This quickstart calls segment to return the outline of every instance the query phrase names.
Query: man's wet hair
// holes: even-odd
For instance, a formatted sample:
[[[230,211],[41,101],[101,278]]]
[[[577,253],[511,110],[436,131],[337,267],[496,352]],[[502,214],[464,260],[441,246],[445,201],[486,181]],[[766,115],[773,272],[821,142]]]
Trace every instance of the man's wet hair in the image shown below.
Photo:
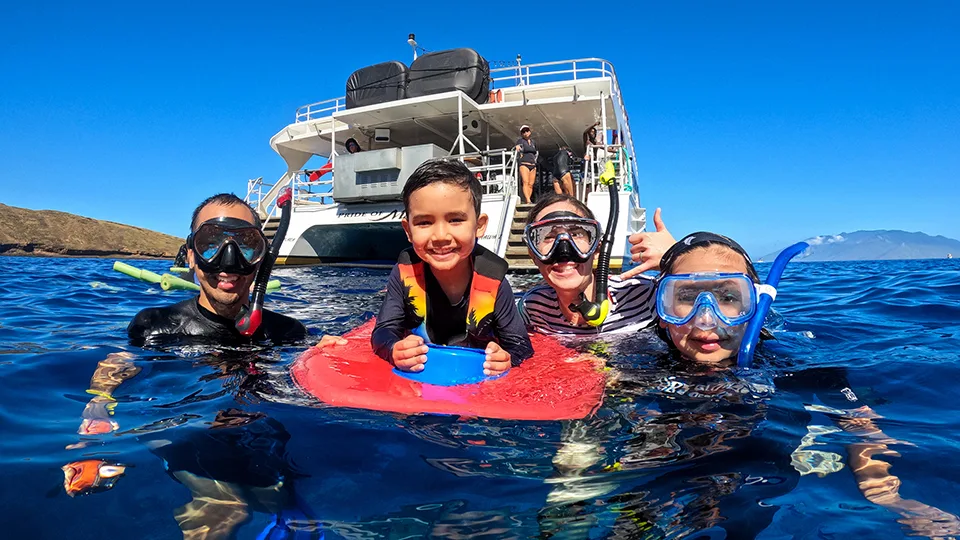
[[[262,228],[262,222],[257,212],[252,208],[242,199],[232,193],[221,193],[212,196],[201,202],[195,209],[192,215],[190,231],[193,232],[197,224],[197,218],[202,209],[209,205],[214,204],[225,206],[231,206],[238,205],[246,207],[251,213],[253,219],[252,223],[258,228]]]
[[[419,189],[438,183],[446,183],[455,185],[469,192],[473,201],[476,217],[480,216],[481,201],[482,195],[480,182],[470,170],[460,161],[455,159],[451,160],[440,158],[434,158],[423,163],[411,174],[404,186],[402,194],[404,209],[409,219],[409,205],[412,194]]]
[[[529,212],[527,218],[527,225],[536,222],[536,216],[549,206],[559,203],[566,203],[574,207],[584,217],[591,219],[596,219],[593,213],[585,204],[574,197],[564,194],[559,194],[555,192],[550,192],[541,196]]]

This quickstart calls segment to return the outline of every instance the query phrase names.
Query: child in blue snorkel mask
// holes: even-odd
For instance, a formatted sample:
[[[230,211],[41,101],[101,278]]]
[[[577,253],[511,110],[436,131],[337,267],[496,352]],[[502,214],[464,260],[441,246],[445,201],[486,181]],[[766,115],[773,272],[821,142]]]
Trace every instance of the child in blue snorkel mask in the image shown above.
[[[734,241],[724,236],[706,232],[696,232],[683,238],[666,251],[660,263],[661,274],[658,280],[656,300],[659,319],[658,334],[687,359],[708,363],[719,363],[735,357],[740,347],[747,323],[754,315],[757,305],[756,288],[759,278],[746,251]]]

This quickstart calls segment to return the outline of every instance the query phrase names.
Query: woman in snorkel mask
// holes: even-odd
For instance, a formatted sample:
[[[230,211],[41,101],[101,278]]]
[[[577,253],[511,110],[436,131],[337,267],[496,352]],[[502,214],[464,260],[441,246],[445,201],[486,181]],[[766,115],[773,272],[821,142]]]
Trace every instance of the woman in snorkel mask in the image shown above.
[[[740,347],[747,324],[756,312],[758,276],[747,253],[740,245],[727,237],[707,232],[697,232],[683,238],[666,251],[660,262],[661,274],[657,280],[656,309],[660,319],[658,334],[686,358],[700,362],[715,363],[735,357]]]
[[[524,236],[529,254],[546,282],[527,291],[520,300],[520,311],[531,330],[547,334],[597,334],[603,332],[631,332],[652,325],[655,319],[654,282],[649,276],[641,275],[627,279],[610,276],[607,281],[606,298],[609,302],[609,309],[603,322],[597,325],[590,324],[582,313],[573,307],[585,301],[599,304],[604,298],[597,298],[594,265],[601,242],[602,228],[588,207],[574,197],[551,193],[542,197],[530,211]]]

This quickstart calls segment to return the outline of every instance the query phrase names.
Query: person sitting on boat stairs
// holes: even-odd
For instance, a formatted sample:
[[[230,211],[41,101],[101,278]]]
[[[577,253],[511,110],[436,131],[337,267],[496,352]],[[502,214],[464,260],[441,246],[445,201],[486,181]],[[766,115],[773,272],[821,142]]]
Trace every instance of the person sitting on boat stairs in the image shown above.
[[[512,290],[506,278],[507,262],[480,245],[476,240],[485,232],[488,216],[480,213],[481,186],[479,181],[461,161],[434,159],[423,163],[408,179],[402,192],[406,216],[401,223],[413,247],[402,252],[388,279],[385,297],[370,340],[377,355],[404,371],[419,372],[425,368],[428,341],[439,344],[485,349],[484,373],[495,376],[519,364],[533,353],[529,337],[517,310]],[[348,341],[335,336],[324,336],[316,346],[346,345]]]
[[[261,219],[243,200],[232,194],[223,193],[207,198],[195,209],[187,242],[187,259],[190,269],[196,274],[200,287],[199,295],[169,306],[147,308],[139,312],[129,324],[127,330],[131,342],[139,346],[198,340],[223,344],[240,344],[264,341],[287,343],[300,341],[308,335],[305,326],[295,319],[263,309],[262,322],[253,336],[244,336],[236,327],[235,318],[250,302],[250,289],[268,252],[267,241],[261,230]]]
[[[658,334],[681,359],[721,369],[733,367],[748,323],[757,314],[759,277],[746,251],[734,241],[724,236],[706,232],[696,232],[685,237],[668,249],[660,261],[661,273],[657,280],[656,306],[659,318]],[[900,522],[911,528],[912,535],[949,536],[960,534],[960,518],[916,500],[904,499],[898,493],[900,479],[889,473],[890,463],[872,458],[881,455],[899,455],[887,445],[901,443],[884,434],[875,422],[880,416],[867,405],[856,407],[861,402],[847,385],[843,371],[833,368],[831,377],[823,376],[844,398],[836,400],[841,406],[812,405],[806,409],[833,416],[842,430],[859,436],[862,440],[848,445],[849,464],[862,494],[870,501],[902,515]],[[794,465],[801,474],[816,472],[822,476],[840,469],[843,464],[820,459],[812,470],[806,460],[798,459],[804,454],[802,446],[794,452]],[[675,393],[684,391],[682,381],[673,381]],[[821,399],[828,397],[829,392],[817,392]],[[813,370],[825,375],[831,368]]]
[[[519,153],[519,163],[518,170],[520,175],[522,196],[522,203],[527,204],[532,202],[533,193],[536,180],[536,173],[538,157],[538,151],[535,143],[531,138],[532,131],[529,125],[523,124],[520,129],[520,137],[516,142],[515,151]]]
[[[333,170],[333,161],[329,161],[319,169],[311,171],[304,171],[308,173],[308,181],[313,182],[318,180],[323,176]],[[345,141],[344,146],[347,152],[351,154],[361,152],[362,150],[357,141],[351,137]]]

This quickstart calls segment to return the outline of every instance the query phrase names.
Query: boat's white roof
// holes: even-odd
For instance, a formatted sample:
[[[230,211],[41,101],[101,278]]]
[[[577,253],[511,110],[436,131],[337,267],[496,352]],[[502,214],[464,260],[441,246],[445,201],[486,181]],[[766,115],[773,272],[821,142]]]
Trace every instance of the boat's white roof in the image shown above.
[[[458,135],[458,107],[462,107],[465,124],[476,117],[489,123],[489,149],[511,148],[519,136],[519,127],[526,123],[534,129],[532,136],[541,152],[554,152],[561,146],[568,146],[576,152],[583,152],[582,134],[584,130],[601,119],[601,110],[605,110],[607,129],[618,129],[613,99],[619,99],[615,76],[609,63],[595,59],[571,61],[575,69],[545,73],[494,77],[490,89],[502,92],[502,101],[478,104],[460,91],[455,91],[347,109],[343,98],[301,107],[294,121],[271,138],[271,146],[285,158],[291,170],[299,169],[312,155],[330,157],[334,142],[338,152],[343,152],[343,141],[352,137],[359,141],[364,149],[404,146],[431,143],[446,149],[453,149]],[[488,148],[485,132],[466,134],[470,141],[480,149]],[[376,128],[390,128],[390,143],[374,143],[373,138]],[[599,62],[602,68],[587,68],[588,62]]]

